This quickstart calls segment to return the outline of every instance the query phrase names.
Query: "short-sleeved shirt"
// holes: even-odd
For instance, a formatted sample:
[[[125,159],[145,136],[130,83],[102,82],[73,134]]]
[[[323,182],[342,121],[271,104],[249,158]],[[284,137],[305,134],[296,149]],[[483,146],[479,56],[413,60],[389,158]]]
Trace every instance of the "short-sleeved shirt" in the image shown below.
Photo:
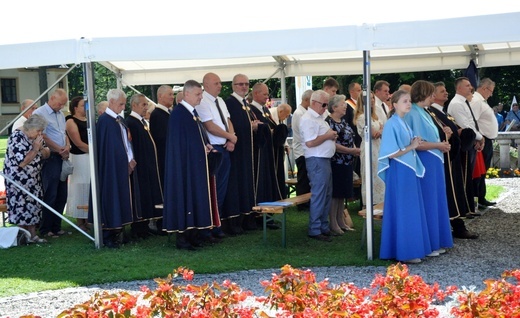
[[[44,131],[47,137],[55,143],[60,147],[65,147],[66,143],[66,139],[65,138],[66,134],[65,129],[65,118],[64,114],[60,111],[55,111],[46,103],[41,107],[37,108],[33,113],[43,116],[47,120],[48,124]]]
[[[335,142],[329,139],[317,146],[308,148],[306,142],[314,140],[319,136],[324,135],[330,128],[329,124],[324,120],[325,119],[310,107],[300,120],[300,132],[305,158],[315,157],[322,158],[331,158],[335,152]]]
[[[223,99],[219,97],[214,97],[205,91],[203,93],[203,98],[200,103],[197,107],[197,112],[202,122],[206,122],[211,120],[215,124],[224,130],[226,130],[226,128],[221,117],[215,101],[218,100],[219,106],[222,112],[225,121],[230,117],[226,104]],[[214,145],[224,145],[228,139],[218,136],[211,134],[208,130],[208,135],[210,143]]]

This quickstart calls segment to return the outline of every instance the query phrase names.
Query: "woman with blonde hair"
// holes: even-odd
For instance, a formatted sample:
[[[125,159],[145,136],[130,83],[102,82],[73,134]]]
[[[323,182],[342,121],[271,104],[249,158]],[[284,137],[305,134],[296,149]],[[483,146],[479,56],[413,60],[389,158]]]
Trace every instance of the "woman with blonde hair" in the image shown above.
[[[378,204],[384,201],[385,189],[385,184],[381,178],[376,174],[378,165],[378,156],[381,144],[381,139],[383,128],[383,122],[378,117],[375,110],[375,98],[373,93],[371,91],[371,124],[372,158],[372,166],[371,168],[373,173],[372,188],[372,204]],[[364,138],[365,120],[364,105],[361,94],[357,102],[358,107],[357,107],[354,119],[358,133],[361,136],[362,140],[360,148],[361,152],[360,158],[361,164],[360,172],[361,172],[362,185],[361,189],[363,206],[366,204],[366,190],[365,186],[366,182],[365,169],[365,142]]]

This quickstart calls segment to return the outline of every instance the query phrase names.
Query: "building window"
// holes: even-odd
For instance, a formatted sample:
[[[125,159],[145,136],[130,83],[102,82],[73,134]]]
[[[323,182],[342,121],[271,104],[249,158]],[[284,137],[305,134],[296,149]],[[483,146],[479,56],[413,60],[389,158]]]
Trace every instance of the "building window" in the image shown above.
[[[2,103],[18,103],[16,79],[10,78],[3,78],[5,79],[1,79],[1,99]]]

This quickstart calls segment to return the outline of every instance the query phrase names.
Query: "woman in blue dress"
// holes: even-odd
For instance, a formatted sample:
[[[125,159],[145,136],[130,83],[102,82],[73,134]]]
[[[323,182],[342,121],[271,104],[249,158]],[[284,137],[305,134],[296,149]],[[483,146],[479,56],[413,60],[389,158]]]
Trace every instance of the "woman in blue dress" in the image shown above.
[[[404,262],[413,263],[420,263],[421,259],[432,252],[430,243],[422,194],[419,180],[423,177],[425,170],[415,150],[421,143],[420,138],[414,136],[412,131],[402,118],[411,110],[411,102],[409,93],[403,90],[399,90],[392,95],[391,101],[395,112],[388,120],[383,129],[382,140],[379,156],[378,175],[386,184],[380,252],[380,259],[393,259]]]
[[[444,173],[444,153],[449,151],[451,147],[448,140],[442,141],[440,139],[438,130],[430,115],[426,112],[425,108],[431,105],[435,88],[433,84],[427,81],[419,80],[412,85],[411,91],[412,109],[405,115],[404,120],[411,128],[414,133],[423,140],[417,150],[418,155],[425,168],[425,175],[420,181],[426,215],[431,246],[433,252],[429,256],[437,256],[445,252],[445,248],[453,247],[453,241],[450,224]],[[448,139],[451,134],[451,129],[446,131]]]

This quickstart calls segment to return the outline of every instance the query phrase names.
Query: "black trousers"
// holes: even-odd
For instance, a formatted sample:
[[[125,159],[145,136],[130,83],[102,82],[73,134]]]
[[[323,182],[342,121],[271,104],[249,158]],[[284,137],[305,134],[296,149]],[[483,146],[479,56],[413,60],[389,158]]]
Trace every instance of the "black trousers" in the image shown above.
[[[484,200],[486,195],[486,184],[485,179],[486,181],[485,175],[480,178],[473,179],[474,195],[478,197],[479,201]],[[484,136],[485,140],[484,147],[482,151],[483,156],[485,165],[486,171],[490,168],[493,156],[493,147],[492,140],[485,137]]]
[[[309,193],[311,188],[310,187],[310,182],[307,174],[307,170],[304,156],[301,156],[295,159],[295,160],[297,167],[298,170],[297,175],[296,194],[299,195],[307,193]]]

